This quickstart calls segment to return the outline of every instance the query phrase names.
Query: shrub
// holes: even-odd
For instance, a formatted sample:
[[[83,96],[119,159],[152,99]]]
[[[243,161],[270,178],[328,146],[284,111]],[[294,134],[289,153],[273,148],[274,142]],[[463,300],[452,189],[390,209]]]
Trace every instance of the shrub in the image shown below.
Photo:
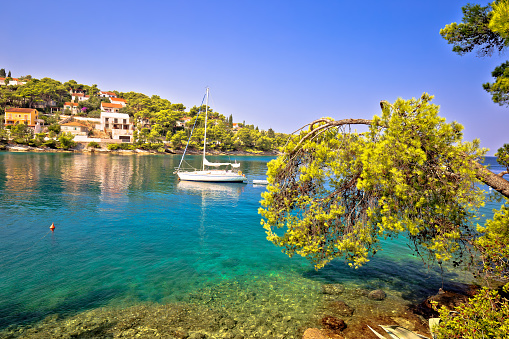
[[[507,333],[509,333],[509,307],[508,300],[500,296],[498,292],[487,288],[482,288],[474,297],[470,298],[468,302],[455,308],[454,313],[444,307],[439,309],[441,322],[432,329],[437,339],[460,338],[472,339],[477,338],[507,338]]]
[[[42,144],[42,146],[54,149],[56,148],[57,144],[56,140],[52,139],[50,139],[46,141]]]
[[[91,142],[86,146],[89,148],[99,148],[100,146],[97,142],[93,141]]]
[[[108,150],[117,150],[121,147],[120,144],[112,143],[110,144],[108,144],[107,147]]]
[[[28,142],[23,138],[16,138],[12,140],[14,141],[13,142],[17,144],[28,144]]]
[[[76,142],[73,141],[74,137],[75,136],[70,133],[70,132],[68,133],[61,133],[61,134],[58,139],[60,144],[60,148],[66,150],[76,145]]]

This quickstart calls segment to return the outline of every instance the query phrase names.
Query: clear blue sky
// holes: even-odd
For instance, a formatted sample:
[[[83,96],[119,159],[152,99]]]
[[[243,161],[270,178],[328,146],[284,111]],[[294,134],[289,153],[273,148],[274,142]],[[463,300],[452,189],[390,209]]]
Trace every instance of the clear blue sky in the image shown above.
[[[435,102],[441,106],[441,114],[449,121],[455,120],[465,125],[465,139],[481,138],[482,146],[491,148],[490,155],[509,139],[509,109],[497,106],[482,88],[482,83],[492,81],[491,70],[507,59],[498,55],[481,59],[474,55],[458,56],[438,33],[446,24],[462,19],[461,8],[467,1],[317,1],[220,1],[189,0],[175,1],[2,1],[0,8],[4,18],[0,38],[0,68],[11,70],[14,77],[29,74],[37,78],[50,77],[63,82],[72,79],[88,85],[97,84],[101,90],[135,91],[150,95],[154,94],[189,107],[199,105],[206,86],[211,88],[211,108],[227,116],[233,115],[235,122],[254,124],[263,129],[271,128],[280,132],[291,132],[319,117],[328,116],[337,119],[349,117],[368,118],[379,113],[379,100],[418,97],[424,92],[435,95]]]

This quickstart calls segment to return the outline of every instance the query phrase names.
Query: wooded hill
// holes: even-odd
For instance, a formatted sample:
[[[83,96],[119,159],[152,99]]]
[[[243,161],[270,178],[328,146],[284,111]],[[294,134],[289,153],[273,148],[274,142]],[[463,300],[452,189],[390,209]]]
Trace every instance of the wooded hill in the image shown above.
[[[29,108],[35,108],[40,112],[46,114],[40,114],[52,131],[60,131],[57,127],[59,114],[72,114],[69,109],[63,109],[65,102],[72,102],[71,93],[82,93],[89,96],[88,100],[79,101],[74,99],[78,106],[76,116],[99,118],[101,111],[101,102],[110,102],[110,100],[99,95],[100,89],[95,85],[78,84],[74,79],[63,83],[50,78],[35,79],[28,75],[16,79],[23,80],[26,84],[8,85],[13,78],[5,77],[0,87],[0,113],[2,117],[1,129],[3,130],[4,115],[5,109],[10,107]],[[127,113],[135,127],[133,134],[134,144],[137,145],[149,143],[161,145],[163,141],[169,142],[171,147],[176,149],[184,147],[188,139],[193,125],[199,112],[204,110],[206,106],[198,107],[194,106],[188,110],[182,103],[175,103],[156,95],[149,96],[142,93],[110,91],[127,101],[126,107],[120,109],[119,113]],[[207,131],[208,148],[223,151],[266,151],[275,150],[286,142],[288,135],[281,133],[276,133],[271,129],[261,130],[253,124],[239,123],[234,124],[232,114],[227,117],[209,107],[209,123]],[[200,113],[189,145],[197,149],[202,149],[204,129],[204,116]],[[5,69],[0,69],[0,75],[5,74]]]

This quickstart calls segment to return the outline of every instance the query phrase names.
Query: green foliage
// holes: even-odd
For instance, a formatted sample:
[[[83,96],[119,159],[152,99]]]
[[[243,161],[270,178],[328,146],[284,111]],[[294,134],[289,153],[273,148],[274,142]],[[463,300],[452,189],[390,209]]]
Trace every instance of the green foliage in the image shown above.
[[[110,103],[110,100],[107,98],[103,98],[96,96],[92,96],[87,100],[79,101],[78,105],[79,113],[78,115],[85,115],[89,117],[99,117],[100,115],[100,111],[101,103],[103,102]]]
[[[61,130],[61,125],[57,123],[55,123],[53,124],[49,126],[48,125],[48,130],[55,133],[55,134],[59,134]]]
[[[453,51],[461,55],[473,51],[477,49],[478,55],[491,55],[494,50],[502,51],[505,46],[505,41],[501,36],[489,28],[491,13],[491,5],[483,6],[476,4],[468,4],[462,8],[463,14],[462,23],[458,24],[454,22],[446,26],[439,31],[443,38],[447,40],[449,44],[453,44]]]
[[[171,144],[174,148],[178,149],[182,148],[182,147],[187,140],[188,137],[185,131],[183,130],[179,130],[172,136],[171,140]]]
[[[262,193],[260,213],[268,239],[290,256],[296,253],[308,258],[318,269],[334,258],[345,257],[355,268],[367,262],[370,255],[379,250],[378,242],[381,237],[394,237],[404,233],[410,240],[415,251],[430,261],[452,259],[463,250],[463,246],[472,236],[472,219],[483,202],[483,193],[475,184],[475,171],[469,163],[484,153],[478,147],[478,142],[462,144],[462,126],[456,123],[445,123],[445,119],[438,116],[438,106],[431,103],[432,96],[424,94],[421,98],[408,100],[398,99],[393,105],[385,104],[381,117],[375,116],[368,133],[347,133],[335,128],[326,129],[318,135],[305,131],[289,142],[283,155],[269,163],[267,192]],[[285,227],[285,232],[281,236],[277,229]]]
[[[107,149],[110,150],[134,150],[137,148],[136,145],[131,144],[127,143],[112,143],[107,145]]]
[[[46,141],[42,144],[43,147],[52,148],[50,149],[55,149],[57,147],[57,143],[56,140],[52,139],[50,139]]]
[[[89,143],[88,143],[87,147],[90,148],[98,148],[100,147],[99,143],[98,143],[94,141],[93,141]]]
[[[72,133],[68,132],[63,132],[65,133],[61,133],[58,139],[60,145],[59,148],[66,150],[76,145],[76,142],[73,141],[74,137],[74,136]]]
[[[108,144],[107,147],[108,150],[117,150],[121,148],[120,144],[114,143],[110,143],[112,144]]]
[[[6,73],[5,68],[1,68],[0,71],[0,77],[6,78],[4,77],[6,77]]]
[[[501,297],[497,291],[483,288],[472,298],[466,303],[459,306],[452,312],[443,306],[439,311],[441,321],[438,326],[434,327],[433,331],[437,339],[463,338],[467,339],[488,338],[506,338],[509,331],[509,307],[508,300]]]
[[[486,91],[492,95],[493,102],[497,103],[502,106],[509,106],[509,61],[507,61],[495,68],[491,75],[495,78],[495,83],[484,83],[483,87]]]
[[[493,7],[491,18],[488,26],[490,30],[497,34],[506,41],[509,36],[509,1],[505,0],[495,1],[490,5]]]
[[[45,142],[45,137],[46,137],[45,133],[37,133],[34,138],[33,140],[34,146],[39,147]]]
[[[493,218],[486,221],[484,227],[478,226],[478,230],[482,235],[475,240],[476,247],[480,254],[482,265],[483,274],[488,278],[494,278],[498,280],[509,281],[509,205],[507,204],[502,206],[500,210],[495,210]]]
[[[497,158],[497,162],[501,165],[507,168],[506,169],[508,172],[509,170],[509,144],[505,144],[500,148],[499,148],[495,155]]]
[[[11,127],[11,138],[12,138],[14,142],[22,144],[28,144],[29,140],[31,139],[33,134],[33,130],[26,125],[22,123],[18,124]]]

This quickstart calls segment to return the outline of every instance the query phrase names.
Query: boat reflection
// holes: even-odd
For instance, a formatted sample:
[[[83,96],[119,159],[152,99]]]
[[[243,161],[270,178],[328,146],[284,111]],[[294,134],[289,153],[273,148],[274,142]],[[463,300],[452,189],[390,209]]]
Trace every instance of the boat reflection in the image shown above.
[[[237,183],[215,183],[207,182],[185,181],[180,181],[177,185],[178,189],[194,194],[198,194],[204,196],[227,196],[238,197],[244,190],[245,186]]]

